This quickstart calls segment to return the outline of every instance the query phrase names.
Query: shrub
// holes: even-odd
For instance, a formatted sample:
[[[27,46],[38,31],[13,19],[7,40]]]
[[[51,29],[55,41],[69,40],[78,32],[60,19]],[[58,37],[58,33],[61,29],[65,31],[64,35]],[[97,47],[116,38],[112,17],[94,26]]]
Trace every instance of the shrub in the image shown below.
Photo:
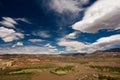
[[[105,80],[103,79],[108,80],[120,80],[120,78],[117,78],[109,76],[104,76],[100,74],[99,73],[98,78],[100,80]]]
[[[73,66],[67,66],[63,67],[59,67],[51,71],[50,72],[57,75],[65,75],[67,72],[72,71],[73,71]]]
[[[110,66],[89,66],[92,68],[96,69],[100,69],[102,71],[108,71],[115,72],[119,72],[120,74],[120,67],[118,67],[112,66],[114,67]]]

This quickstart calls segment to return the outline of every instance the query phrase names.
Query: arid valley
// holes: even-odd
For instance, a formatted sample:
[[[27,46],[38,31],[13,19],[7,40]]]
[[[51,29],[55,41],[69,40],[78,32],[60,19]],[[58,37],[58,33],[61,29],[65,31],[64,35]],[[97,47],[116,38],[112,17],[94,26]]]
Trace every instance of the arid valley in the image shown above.
[[[82,55],[44,55],[37,54],[33,55],[32,54],[28,55],[23,54],[13,55],[0,55],[0,80],[120,80],[120,52],[99,52],[101,51],[90,54]]]

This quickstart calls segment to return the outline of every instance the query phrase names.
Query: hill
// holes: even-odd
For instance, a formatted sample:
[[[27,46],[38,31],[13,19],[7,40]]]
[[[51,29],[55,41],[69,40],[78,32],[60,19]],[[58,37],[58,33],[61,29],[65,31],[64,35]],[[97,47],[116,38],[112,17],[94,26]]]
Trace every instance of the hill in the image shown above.
[[[98,50],[93,53],[89,54],[88,55],[88,56],[101,57],[120,57],[120,48],[111,48],[113,49],[103,50]]]

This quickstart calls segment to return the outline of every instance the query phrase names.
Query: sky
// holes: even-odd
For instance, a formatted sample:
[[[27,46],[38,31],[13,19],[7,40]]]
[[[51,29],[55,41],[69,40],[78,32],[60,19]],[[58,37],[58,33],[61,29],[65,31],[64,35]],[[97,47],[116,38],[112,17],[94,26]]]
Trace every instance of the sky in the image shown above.
[[[120,0],[0,0],[0,54],[50,54],[71,53],[91,53],[97,50],[104,50],[114,48],[120,48]]]

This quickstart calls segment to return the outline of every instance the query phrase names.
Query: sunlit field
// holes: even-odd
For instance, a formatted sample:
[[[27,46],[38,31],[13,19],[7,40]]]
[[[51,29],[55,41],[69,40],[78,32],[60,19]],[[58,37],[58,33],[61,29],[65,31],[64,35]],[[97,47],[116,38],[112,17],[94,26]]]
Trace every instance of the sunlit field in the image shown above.
[[[53,56],[49,55],[25,55],[5,56],[5,55],[0,57],[1,58],[0,61],[0,80],[37,80],[58,80],[64,79],[65,80],[120,80],[120,66],[119,61],[120,63],[120,57],[112,56],[114,57],[99,57],[95,56],[93,59],[93,54],[91,57],[90,55],[84,56],[63,56],[57,55]]]

